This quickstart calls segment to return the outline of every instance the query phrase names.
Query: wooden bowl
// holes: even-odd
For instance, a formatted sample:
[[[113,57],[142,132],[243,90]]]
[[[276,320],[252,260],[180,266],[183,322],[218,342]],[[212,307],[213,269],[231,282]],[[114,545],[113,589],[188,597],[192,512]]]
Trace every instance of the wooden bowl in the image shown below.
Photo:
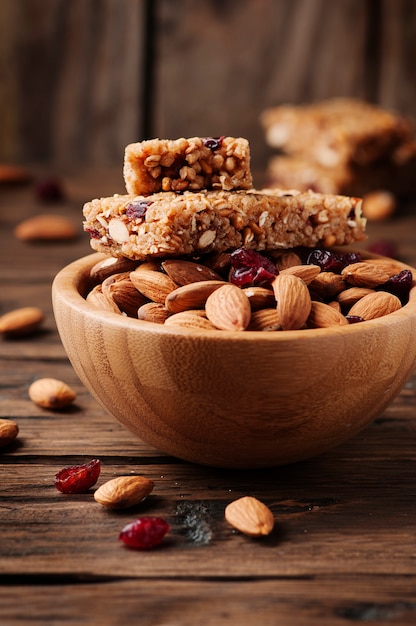
[[[402,309],[384,317],[361,323],[325,329],[271,332],[250,332],[206,331],[175,328],[129,318],[95,308],[83,299],[90,285],[89,269],[105,256],[93,254],[75,261],[60,271],[53,283],[53,299],[55,318],[63,345],[77,375],[102,406],[122,424],[144,441],[162,451],[191,462],[219,467],[246,468],[274,466],[291,463],[322,453],[351,437],[382,412],[400,391],[412,372],[416,362],[416,286],[411,291],[409,301]]]

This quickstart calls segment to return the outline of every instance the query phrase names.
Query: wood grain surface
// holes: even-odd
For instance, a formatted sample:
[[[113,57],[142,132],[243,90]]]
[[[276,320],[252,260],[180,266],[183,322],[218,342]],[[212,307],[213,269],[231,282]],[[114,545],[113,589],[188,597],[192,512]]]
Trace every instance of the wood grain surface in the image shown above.
[[[0,4],[0,69],[2,80],[0,95],[0,160],[94,164],[118,164],[127,143],[150,137],[190,137],[196,135],[240,135],[250,140],[254,169],[264,169],[269,153],[259,121],[259,114],[266,108],[284,103],[311,102],[335,96],[351,96],[365,99],[413,116],[416,108],[416,82],[414,73],[416,12],[413,0],[241,0],[206,0],[200,3],[189,0],[3,0]]]
[[[291,626],[339,626],[352,623],[413,624],[416,618],[416,553],[414,538],[416,503],[414,495],[416,412],[416,375],[412,376],[399,396],[382,415],[353,439],[316,459],[272,470],[238,471],[211,469],[182,462],[140,442],[103,411],[77,378],[60,343],[52,313],[50,291],[54,274],[70,261],[90,253],[88,240],[81,230],[81,202],[120,188],[120,173],[117,169],[63,174],[67,195],[65,202],[42,206],[34,199],[33,185],[0,187],[0,313],[26,305],[39,305],[47,314],[43,330],[32,337],[13,340],[0,339],[0,417],[15,420],[21,429],[17,443],[0,452],[0,622],[1,626],[86,624],[95,626],[141,624],[145,626],[275,624]],[[110,513],[95,502],[91,493],[67,497],[56,490],[52,478],[61,467],[94,459],[102,459],[100,482],[124,474],[139,474],[155,480],[154,492],[142,505],[130,510]],[[262,541],[250,539],[231,528],[224,519],[224,508],[232,499],[251,494],[268,504],[276,519],[276,531]],[[79,239],[65,244],[24,243],[13,237],[16,224],[39,211],[63,214],[79,225]],[[146,552],[129,551],[116,539],[122,527],[142,514],[163,516],[172,526],[160,549]],[[416,222],[414,206],[402,207],[393,220],[368,225],[369,243],[387,238],[396,243],[405,262],[416,264],[414,237]],[[71,385],[78,394],[73,408],[50,412],[34,405],[26,394],[31,381],[44,376],[56,376]],[[37,169],[35,179],[50,172]]]

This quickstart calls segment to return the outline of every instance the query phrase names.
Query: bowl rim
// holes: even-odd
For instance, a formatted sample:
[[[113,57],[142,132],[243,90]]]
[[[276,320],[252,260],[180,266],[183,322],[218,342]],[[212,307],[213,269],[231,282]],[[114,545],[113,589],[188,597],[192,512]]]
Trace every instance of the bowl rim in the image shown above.
[[[166,335],[172,337],[197,338],[201,340],[229,341],[268,342],[279,343],[297,341],[301,338],[306,341],[327,336],[347,337],[351,333],[367,333],[382,326],[389,326],[393,323],[416,317],[416,269],[399,260],[394,259],[402,268],[411,270],[414,284],[411,289],[408,302],[401,308],[394,312],[378,318],[361,323],[321,328],[264,332],[247,330],[243,331],[209,330],[169,326],[148,321],[132,318],[96,307],[88,302],[82,294],[92,284],[89,275],[90,269],[99,261],[109,257],[105,254],[94,252],[71,262],[58,271],[52,282],[52,300],[54,310],[59,301],[92,319],[104,321],[112,326],[124,328],[135,331]],[[364,259],[391,259],[349,246],[342,246],[343,251],[361,252]]]

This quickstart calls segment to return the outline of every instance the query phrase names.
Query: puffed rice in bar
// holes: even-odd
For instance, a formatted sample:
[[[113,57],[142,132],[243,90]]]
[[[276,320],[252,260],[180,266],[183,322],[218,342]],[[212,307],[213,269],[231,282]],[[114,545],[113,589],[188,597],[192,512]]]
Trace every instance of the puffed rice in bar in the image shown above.
[[[187,139],[183,138],[174,140],[162,139],[153,139],[130,144],[125,149],[123,174],[127,192],[136,195],[147,195],[162,191],[198,191],[204,189],[244,190],[252,188],[252,177],[250,169],[250,151],[247,139],[230,137],[195,137]]]
[[[120,195],[92,200],[84,205],[84,230],[90,234],[91,247],[98,252],[140,260],[150,257],[172,256],[224,251],[242,246],[259,251],[264,250],[292,248],[298,246],[326,246],[350,244],[365,239],[365,221],[361,212],[362,202],[360,198],[312,193],[289,192],[274,189],[258,191],[224,191],[186,192],[179,194],[172,192],[163,192],[149,196]]]

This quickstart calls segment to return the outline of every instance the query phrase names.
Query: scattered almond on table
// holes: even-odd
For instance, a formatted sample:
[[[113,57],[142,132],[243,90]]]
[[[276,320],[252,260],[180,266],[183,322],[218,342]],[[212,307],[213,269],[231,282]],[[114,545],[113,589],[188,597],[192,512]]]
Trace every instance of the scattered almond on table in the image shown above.
[[[270,534],[274,527],[274,517],[270,509],[262,502],[256,498],[251,496],[244,496],[228,504],[225,510],[225,518],[229,524],[244,534],[255,537],[265,536]]]
[[[64,216],[53,214],[38,214],[19,223],[15,228],[14,233],[17,239],[28,242],[37,241],[58,241],[74,239],[78,234],[74,225],[69,219]]]
[[[71,387],[64,382],[53,378],[43,378],[37,380],[30,385],[28,392],[30,399],[37,405],[43,408],[55,410],[64,408],[73,403],[76,398],[76,394]]]
[[[2,334],[6,337],[15,337],[33,334],[40,327],[44,320],[44,312],[38,307],[29,306],[31,307],[24,307],[12,310],[0,316],[0,334]]]
[[[101,485],[94,493],[94,497],[95,501],[107,508],[112,509],[122,509],[134,506],[142,502],[152,491],[155,483],[150,479],[140,476],[121,476],[109,480]]]
[[[19,428],[17,424],[13,421],[8,419],[0,419],[0,449],[8,445],[14,441],[17,437],[19,432]]]
[[[394,194],[389,191],[381,190],[374,190],[376,191],[368,192],[363,198],[363,214],[369,221],[380,221],[385,220],[393,216],[397,208],[397,200]]]

